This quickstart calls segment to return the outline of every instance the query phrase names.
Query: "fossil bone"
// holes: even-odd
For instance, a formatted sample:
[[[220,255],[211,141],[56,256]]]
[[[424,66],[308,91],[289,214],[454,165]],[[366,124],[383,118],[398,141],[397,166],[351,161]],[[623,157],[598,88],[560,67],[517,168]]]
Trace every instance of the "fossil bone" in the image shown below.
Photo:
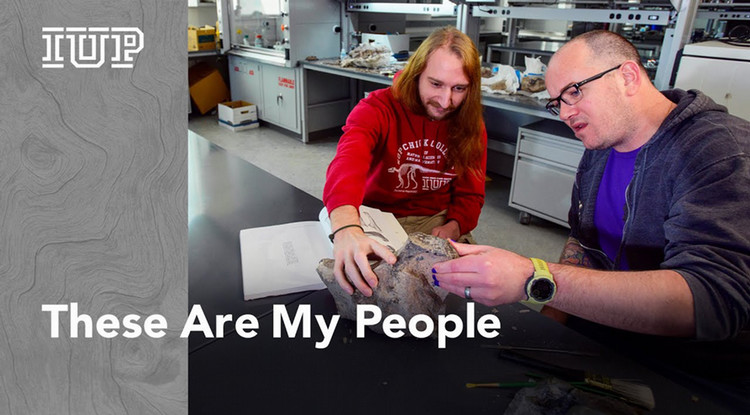
[[[334,259],[322,259],[317,268],[317,272],[333,296],[340,316],[352,320],[356,319],[356,305],[361,304],[373,304],[378,306],[384,315],[399,314],[407,321],[417,314],[423,314],[432,318],[433,322],[437,325],[437,316],[445,311],[444,301],[448,292],[441,288],[433,285],[431,270],[435,263],[459,257],[459,255],[447,240],[422,233],[410,234],[407,244],[397,252],[397,261],[393,266],[382,260],[370,265],[380,281],[370,297],[366,297],[356,290],[352,296],[346,293],[335,280],[333,273]],[[369,327],[379,333],[383,333],[381,324]]]

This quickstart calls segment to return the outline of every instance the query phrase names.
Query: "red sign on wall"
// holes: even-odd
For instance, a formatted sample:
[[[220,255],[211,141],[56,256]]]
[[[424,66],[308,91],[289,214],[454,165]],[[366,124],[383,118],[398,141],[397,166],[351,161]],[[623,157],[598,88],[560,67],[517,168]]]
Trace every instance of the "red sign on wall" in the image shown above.
[[[281,87],[289,88],[290,89],[294,89],[295,87],[295,81],[292,79],[290,79],[282,77],[278,77],[278,85]]]

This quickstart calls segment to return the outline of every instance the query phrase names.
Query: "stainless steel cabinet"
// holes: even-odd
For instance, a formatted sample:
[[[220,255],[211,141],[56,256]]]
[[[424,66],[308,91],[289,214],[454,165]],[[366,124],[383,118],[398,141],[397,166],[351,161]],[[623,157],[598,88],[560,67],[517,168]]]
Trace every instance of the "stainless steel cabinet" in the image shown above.
[[[298,111],[297,106],[298,101],[297,92],[298,89],[297,78],[298,69],[281,67],[269,65],[261,65],[264,67],[262,71],[263,83],[263,115],[262,119],[292,131],[299,133]]]
[[[262,79],[261,64],[255,61],[232,55],[229,55],[229,77],[232,100],[243,100],[254,104],[258,107],[259,113],[259,118],[263,118],[260,112],[263,100],[262,89]]]
[[[545,219],[567,227],[567,215],[569,210],[571,192],[578,164],[585,148],[580,141],[576,139],[566,125],[552,120],[543,120],[520,128],[518,134],[509,205],[521,211],[521,223],[528,223],[529,214]]]
[[[300,133],[300,124],[298,118],[298,87],[298,68],[289,68],[261,63],[254,60],[230,54],[229,59],[229,74],[232,100],[243,100],[256,104],[258,111],[258,118],[294,132]]]

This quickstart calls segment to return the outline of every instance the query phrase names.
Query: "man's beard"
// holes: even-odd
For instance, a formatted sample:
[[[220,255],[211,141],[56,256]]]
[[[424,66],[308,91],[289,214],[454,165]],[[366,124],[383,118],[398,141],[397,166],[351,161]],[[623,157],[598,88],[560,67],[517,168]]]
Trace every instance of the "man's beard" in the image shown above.
[[[439,117],[435,117],[435,119],[444,119],[454,114],[456,109],[456,107],[452,105],[445,109],[434,100],[430,100],[425,107],[427,114],[432,117],[429,110],[432,109],[438,110],[441,115]]]

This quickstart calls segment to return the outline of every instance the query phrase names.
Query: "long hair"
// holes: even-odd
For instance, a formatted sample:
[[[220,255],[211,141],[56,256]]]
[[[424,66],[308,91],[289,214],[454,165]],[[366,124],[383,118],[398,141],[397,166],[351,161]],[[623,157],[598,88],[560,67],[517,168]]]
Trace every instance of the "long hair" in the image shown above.
[[[458,175],[462,175],[467,170],[479,177],[484,177],[480,157],[483,152],[482,131],[481,80],[481,65],[478,51],[470,38],[454,27],[448,26],[436,30],[422,42],[392,86],[393,95],[411,111],[425,116],[426,111],[420,97],[418,86],[419,77],[425,69],[429,58],[436,49],[446,46],[463,62],[464,73],[469,82],[465,99],[455,111],[446,118],[448,125],[448,163],[453,165]]]

